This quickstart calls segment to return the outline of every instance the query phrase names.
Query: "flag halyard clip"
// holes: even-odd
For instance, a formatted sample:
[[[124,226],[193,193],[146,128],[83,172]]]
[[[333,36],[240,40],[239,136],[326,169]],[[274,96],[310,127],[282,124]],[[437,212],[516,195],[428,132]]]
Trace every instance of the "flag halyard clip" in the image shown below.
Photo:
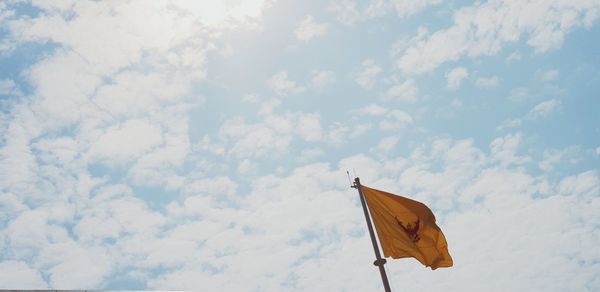
[[[387,262],[386,259],[382,258],[376,260],[372,263],[376,266],[382,266]]]

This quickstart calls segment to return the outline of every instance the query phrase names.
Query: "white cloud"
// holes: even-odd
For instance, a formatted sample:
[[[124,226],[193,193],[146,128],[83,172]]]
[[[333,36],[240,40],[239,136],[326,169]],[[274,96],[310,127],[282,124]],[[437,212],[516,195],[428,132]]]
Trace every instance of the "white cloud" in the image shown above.
[[[596,148],[596,154],[600,155],[600,146]]]
[[[190,149],[190,141],[188,135],[178,134],[171,134],[166,137],[165,143],[138,159],[128,172],[128,177],[132,179],[132,183],[139,186],[159,186],[163,185],[168,188],[178,188],[178,181],[176,173],[179,168],[183,165]]]
[[[155,186],[158,185],[166,185],[177,188],[177,171],[184,163],[190,151],[191,145],[189,134],[189,127],[187,107],[181,107],[175,106],[172,108],[165,108],[162,112],[154,113],[153,118],[161,122],[162,137],[162,143],[153,148],[138,159],[128,172],[128,177],[137,185]]]
[[[400,84],[396,84],[387,90],[383,97],[384,100],[395,100],[404,102],[409,103],[414,103],[419,99],[418,95],[419,91],[413,79],[409,79]]]
[[[144,73],[131,71],[127,71],[113,77],[113,82],[99,87],[93,98],[94,103],[102,109],[107,111],[116,116],[128,116],[159,111],[169,104],[182,101],[190,93],[190,85],[186,79],[179,76],[170,76],[158,73]]]
[[[398,110],[393,110],[386,114],[386,119],[381,121],[379,124],[380,129],[387,131],[392,130],[398,130],[407,126],[413,123],[413,119],[408,113]]]
[[[561,103],[559,100],[555,99],[550,99],[552,100],[547,100],[542,102],[538,104],[530,110],[530,112],[524,117],[530,120],[534,120],[548,115],[554,111]]]
[[[311,266],[312,260],[306,256],[328,245],[338,246],[342,243],[357,241],[356,235],[352,235],[360,225],[360,217],[354,218],[343,209],[348,207],[359,210],[345,195],[346,185],[336,181],[336,173],[330,171],[327,165],[319,163],[296,168],[291,176],[267,176],[256,179],[247,197],[241,202],[248,212],[210,211],[213,215],[203,215],[206,221],[214,219],[223,224],[212,232],[207,231],[191,233],[209,234],[201,237],[204,241],[199,256],[190,258],[189,262],[179,268],[162,274],[149,280],[149,287],[187,289],[200,283],[207,289],[219,287],[226,289],[246,289],[250,286],[272,290],[282,286],[292,276],[299,272],[306,271],[309,275],[298,278],[297,284],[311,290],[314,284],[305,280],[315,273],[303,266]],[[304,237],[304,233],[319,237],[324,236],[328,237],[328,244],[324,245]],[[327,216],[306,216],[305,208],[310,206],[313,211]],[[264,241],[264,233],[276,236],[271,240]],[[340,220],[347,222],[334,227],[330,224]],[[254,260],[257,255],[264,255],[259,263]],[[276,272],[282,267],[288,267],[285,273]],[[325,193],[320,191],[328,186],[330,191]],[[342,278],[352,279],[349,274]],[[211,209],[205,207],[205,214]],[[314,202],[324,202],[315,206]],[[293,272],[291,267],[296,267]],[[333,189],[331,183],[335,183]]]
[[[559,70],[555,69],[551,69],[549,70],[537,70],[535,74],[536,78],[542,81],[547,82],[557,81],[559,78],[560,73]]]
[[[492,159],[493,161],[498,163],[503,166],[517,165],[521,165],[531,160],[528,156],[519,156],[517,152],[519,145],[522,144],[522,136],[519,132],[519,134],[509,134],[505,136],[494,139],[490,144]]]
[[[469,74],[466,68],[462,67],[456,67],[446,74],[447,81],[447,85],[449,89],[455,90],[459,88],[463,79],[468,78]]]
[[[579,159],[580,154],[578,147],[572,146],[561,150],[557,150],[553,149],[545,150],[543,154],[543,158],[538,164],[541,170],[546,172],[550,172],[554,170],[556,165],[566,160],[572,164],[576,163]]]
[[[330,2],[329,10],[336,15],[337,20],[347,25],[349,25],[361,20],[362,16],[360,11],[357,8],[357,1],[349,0],[338,0]]]
[[[89,96],[93,94],[96,88],[101,85],[102,79],[102,75],[93,72],[98,69],[94,67],[77,53],[73,52],[60,51],[51,57],[43,60],[31,68],[28,77],[36,89],[36,106],[35,110],[41,114],[50,116],[50,121],[58,127],[67,125],[78,122],[87,110],[85,106],[89,106]]]
[[[296,29],[295,32],[297,39],[304,41],[308,41],[314,38],[319,37],[325,35],[327,28],[327,24],[323,23],[318,23],[313,16],[307,15],[302,21]]]
[[[252,168],[252,162],[248,159],[243,159],[238,165],[237,171],[240,173],[244,174],[249,172]]]
[[[375,85],[377,80],[377,76],[381,73],[382,70],[380,66],[371,59],[367,59],[362,62],[362,70],[356,75],[355,80],[357,84],[366,89],[371,89]]]
[[[528,99],[531,97],[527,89],[523,87],[519,87],[512,90],[511,91],[509,96],[508,97],[509,100],[517,102],[523,101]]]
[[[516,51],[512,53],[506,58],[506,61],[516,61],[521,60],[521,56],[520,52]]]
[[[322,89],[335,83],[336,79],[335,75],[333,71],[313,70],[311,74],[310,85],[314,88],[318,90]]]
[[[379,129],[386,131],[395,130],[399,130],[413,123],[413,118],[409,113],[395,109],[390,110],[376,104],[370,104],[359,109],[353,110],[350,112],[362,115],[372,116],[369,119],[373,121],[379,120]],[[362,124],[358,124],[355,129],[355,133],[351,134],[351,137],[357,137],[372,128],[371,123],[364,123]]]
[[[315,114],[303,114],[298,116],[297,125],[297,129],[298,133],[305,141],[312,142],[321,140],[323,133],[322,129],[319,115]]]
[[[431,5],[435,5],[441,3],[441,0],[427,0],[421,1],[399,0],[371,0],[367,1],[347,0],[335,0],[330,3],[329,10],[333,12],[338,20],[344,24],[349,25],[353,24],[357,22],[362,22],[387,15],[394,10],[398,17],[402,18],[410,16],[419,12]]]
[[[110,273],[112,269],[111,264],[111,260],[104,248],[97,247],[91,248],[85,248],[74,242],[64,242],[51,245],[44,248],[40,257],[40,260],[43,265],[50,266],[48,270],[51,286],[63,289],[72,289],[91,288],[98,287],[102,282]]]
[[[109,164],[116,164],[126,162],[141,156],[146,152],[163,142],[161,127],[150,123],[146,120],[129,120],[122,124],[109,128],[100,136],[96,142],[92,144],[89,153],[92,161],[97,160],[105,162]]]
[[[214,40],[220,36],[221,32],[242,27],[251,29],[259,23],[263,8],[271,4],[266,1],[245,1],[241,3],[208,4],[204,3],[156,3],[148,5],[140,5],[136,2],[119,5],[97,2],[73,4],[44,3],[39,1],[31,4],[42,11],[34,17],[24,17],[7,20],[6,26],[15,42],[35,42],[56,44],[58,48],[25,72],[25,77],[29,80],[35,91],[32,107],[38,116],[45,116],[46,120],[41,123],[45,128],[55,129],[95,117],[104,118],[99,110],[106,110],[111,114],[147,113],[149,108],[156,108],[177,101],[189,91],[192,80],[202,79],[205,75],[205,62],[207,53],[215,49]],[[96,91],[100,95],[90,98]]]
[[[481,77],[477,78],[476,82],[476,86],[486,88],[491,88],[496,87],[499,85],[500,81],[498,77],[497,76],[494,76],[490,77]]]
[[[258,114],[263,116],[268,115],[272,115],[275,110],[276,109],[281,106],[281,100],[274,98],[273,98],[263,102],[260,106],[259,111],[258,109]]]
[[[360,123],[362,124],[357,124],[349,135],[350,138],[356,138],[368,132],[372,127],[373,126],[369,123]]]
[[[390,136],[384,138],[380,140],[375,149],[374,149],[376,153],[385,153],[390,151],[393,150],[397,143],[399,139],[399,137],[394,136]]]
[[[407,17],[411,15],[415,14],[423,10],[429,6],[436,5],[442,2],[442,0],[426,0],[422,1],[400,0],[392,0],[390,1],[395,9],[398,16],[401,17]]]
[[[41,161],[57,164],[65,167],[70,164],[75,162],[80,150],[77,145],[77,141],[70,137],[60,137],[56,138],[48,138],[40,139],[32,144],[32,148],[39,152],[38,157]]]
[[[319,115],[306,113],[290,113],[283,115],[266,115],[261,122],[252,124],[246,123],[242,118],[236,118],[225,121],[219,130],[219,136],[222,142],[228,148],[227,152],[236,157],[263,157],[268,154],[272,156],[282,154],[288,147],[294,138],[299,138],[307,142],[317,142],[324,138],[325,134],[322,128]]]
[[[19,95],[21,94],[15,83],[12,79],[4,79],[0,80],[0,96],[3,95]]]
[[[115,240],[124,236],[131,236],[139,233],[145,236],[155,236],[158,232],[160,228],[165,222],[165,218],[159,213],[149,210],[145,202],[138,198],[134,197],[130,187],[123,185],[107,185],[99,188],[93,192],[93,199],[89,202],[88,208],[82,208],[79,220],[74,224],[73,231],[81,243],[100,243],[106,240]]]
[[[242,97],[242,101],[244,102],[251,103],[258,103],[260,101],[261,97],[255,94],[246,94]]]
[[[63,241],[68,240],[69,236],[67,230],[58,224],[47,221],[60,218],[55,218],[55,214],[51,214],[51,208],[38,208],[34,210],[28,210],[19,214],[8,225],[3,231],[6,240],[15,255],[28,258],[36,254],[46,246],[50,244]],[[65,219],[56,221],[63,222]]]
[[[285,96],[293,94],[297,94],[306,91],[304,87],[299,85],[293,81],[288,78],[288,71],[284,70],[277,73],[270,78],[267,83],[272,90],[276,93],[281,96]]]
[[[375,116],[379,116],[383,115],[389,111],[385,108],[376,104],[370,104],[366,106],[355,111],[360,114],[365,114]]]
[[[26,209],[27,207],[15,194],[9,193],[4,192],[0,198],[0,220],[8,221],[10,218],[14,218],[18,214]]]
[[[523,119],[521,118],[511,118],[503,121],[496,129],[496,130],[500,130],[517,127],[521,126],[523,122]]]
[[[19,290],[32,289],[39,290],[48,288],[48,286],[43,279],[38,271],[28,266],[26,262],[10,260],[6,261],[0,262],[0,287],[3,289],[21,289]]]
[[[2,27],[1,31],[6,32],[8,29],[8,21],[16,16],[16,11],[13,7],[8,6],[13,3],[4,2],[0,3],[0,26]],[[9,53],[13,52],[17,45],[15,41],[8,37],[3,37],[0,41],[0,56],[8,55]]]
[[[0,175],[3,179],[2,181],[5,187],[22,195],[32,192],[31,187],[26,187],[35,184],[35,175],[37,168],[36,158],[33,154],[29,141],[30,132],[27,124],[23,125],[17,121],[12,121],[5,133],[5,143],[0,150]],[[27,116],[31,113],[26,110]]]
[[[4,2],[0,4],[0,21],[4,21],[6,19],[15,15],[15,11],[9,9],[6,2],[5,4]]]
[[[327,133],[326,138],[327,142],[335,145],[339,145],[345,143],[348,139],[348,135],[352,129],[348,126],[339,122],[336,122],[329,125],[328,125],[326,133]]]
[[[325,153],[322,149],[316,148],[310,148],[312,149],[308,149],[302,150],[298,159],[301,162],[305,163],[311,161],[313,161],[320,157],[321,157],[326,154]]]
[[[542,102],[533,107],[528,113],[521,117],[517,118],[511,118],[504,121],[497,129],[498,130],[521,126],[523,122],[528,121],[533,121],[545,117],[549,115],[559,107],[561,103],[560,100],[555,99],[551,99]]]
[[[12,18],[5,21],[12,41],[19,43],[50,43],[56,47],[22,73],[33,91],[29,99],[13,109],[11,116],[22,116],[12,121],[11,133],[1,151],[0,172],[11,169],[4,177],[6,182],[23,193],[25,185],[29,189],[26,193],[34,195],[38,167],[51,168],[55,166],[40,165],[34,160],[29,160],[31,140],[40,136],[61,138],[60,143],[47,139],[42,143],[33,144],[45,155],[42,164],[57,163],[69,163],[69,171],[80,173],[86,170],[86,163],[98,160],[119,164],[140,158],[127,175],[137,181],[174,172],[173,165],[179,166],[188,149],[187,126],[171,127],[172,115],[177,115],[176,121],[186,122],[188,105],[202,102],[189,96],[193,82],[205,77],[205,61],[208,53],[216,48],[214,41],[226,30],[255,28],[260,21],[263,8],[271,4],[265,1],[245,1],[241,3],[198,4],[194,3],[155,3],[151,4],[129,3],[121,4],[93,2],[79,4],[32,2],[41,12],[31,17]],[[143,121],[137,126],[124,122],[124,129],[114,125],[127,120]],[[87,151],[89,155],[75,155],[73,151]],[[161,180],[177,181],[172,176]],[[112,138],[125,143],[116,145]],[[43,145],[53,146],[48,152]],[[61,155],[55,160],[52,155]],[[67,176],[56,174],[56,178]]]
[[[225,30],[253,27],[258,24],[266,1],[245,1],[238,3],[132,3],[99,3],[37,2],[30,3],[39,13],[17,19],[2,20],[2,31],[16,44],[29,43],[50,44],[51,48],[32,60],[35,64],[23,69],[22,76],[31,88],[31,94],[9,109],[7,127],[0,150],[0,188],[11,193],[2,194],[2,211],[9,205],[12,210],[0,233],[1,250],[11,250],[0,265],[1,274],[12,277],[0,279],[0,286],[9,285],[13,288],[54,288],[95,289],[105,287],[108,276],[125,266],[137,273],[135,266],[145,264],[134,250],[152,245],[164,218],[148,210],[145,201],[119,197],[118,191],[93,191],[100,184],[104,184],[110,177],[99,178],[89,174],[89,164],[98,161],[119,164],[133,162],[132,168],[120,169],[119,180],[131,179],[141,185],[163,183],[175,186],[182,183],[177,173],[187,153],[189,142],[187,123],[189,104],[202,102],[189,96],[193,82],[205,77],[205,63],[208,52],[216,49],[215,42]],[[2,81],[2,93],[15,94],[16,84]],[[162,259],[157,251],[152,251],[147,261],[160,265]],[[129,250],[126,245],[134,239],[136,243]],[[100,201],[104,196],[109,202]],[[22,263],[8,258],[26,261]]]
[[[558,187],[559,194],[563,195],[572,196],[577,196],[585,198],[591,198],[596,197],[600,191],[600,181],[595,171],[588,171],[575,175],[569,176],[562,179]]]
[[[472,58],[497,54],[506,43],[513,43],[519,41],[523,35],[527,36],[527,43],[538,52],[544,52],[561,46],[566,35],[571,31],[582,26],[589,27],[600,15],[596,12],[600,6],[598,3],[586,1],[572,1],[566,4],[561,1],[493,1],[478,3],[460,9],[454,13],[454,24],[448,28],[437,31],[425,37],[415,39],[398,60],[398,67],[406,74],[419,74],[432,71],[442,64],[467,56]]]
[[[140,62],[143,52],[152,52],[165,57],[168,64],[186,67],[197,77],[203,76],[204,54],[208,46],[204,45],[203,35],[206,29],[213,30],[229,29],[246,22],[253,22],[252,16],[242,20],[240,16],[228,15],[216,5],[181,3],[172,4],[166,3],[157,3],[153,5],[138,5],[132,3],[116,6],[109,3],[99,3],[91,2],[58,9],[51,4],[36,3],[47,13],[48,17],[38,17],[23,21],[15,21],[12,25],[16,34],[25,40],[44,40],[48,39],[72,49],[88,62],[95,72],[102,74],[109,74],[129,64]],[[74,15],[69,19],[62,18],[68,10]],[[113,43],[109,48],[103,48],[106,43]],[[95,38],[88,38],[92,34]],[[216,20],[213,16],[221,18]],[[191,46],[193,41],[195,48]]]
[[[221,176],[219,177],[204,178],[200,179],[190,178],[190,182],[186,185],[183,191],[185,195],[200,195],[218,197],[230,197],[235,196],[238,186],[235,182],[228,177]]]

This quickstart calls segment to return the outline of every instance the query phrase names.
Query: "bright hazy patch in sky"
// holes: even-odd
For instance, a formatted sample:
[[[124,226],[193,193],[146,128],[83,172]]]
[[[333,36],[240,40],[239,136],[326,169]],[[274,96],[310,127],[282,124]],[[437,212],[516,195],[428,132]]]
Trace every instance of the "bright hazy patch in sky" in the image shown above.
[[[413,259],[389,260],[386,266],[392,287],[398,290],[453,291],[600,291],[600,117],[599,1],[489,1],[485,2],[372,0],[290,1],[6,1],[0,4],[0,289],[133,289],[231,291],[382,291],[358,197],[347,181],[346,171],[357,174],[365,185],[419,200],[431,207],[447,239],[455,267],[430,271]]]

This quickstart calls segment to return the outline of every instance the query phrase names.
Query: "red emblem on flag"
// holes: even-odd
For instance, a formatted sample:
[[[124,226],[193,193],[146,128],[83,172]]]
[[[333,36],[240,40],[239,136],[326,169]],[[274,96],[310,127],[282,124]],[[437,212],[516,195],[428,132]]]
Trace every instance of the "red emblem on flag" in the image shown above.
[[[418,232],[420,225],[420,219],[417,219],[417,221],[411,224],[411,223],[406,224],[406,226],[396,217],[394,217],[399,226],[400,226],[414,243],[418,242],[420,239]]]

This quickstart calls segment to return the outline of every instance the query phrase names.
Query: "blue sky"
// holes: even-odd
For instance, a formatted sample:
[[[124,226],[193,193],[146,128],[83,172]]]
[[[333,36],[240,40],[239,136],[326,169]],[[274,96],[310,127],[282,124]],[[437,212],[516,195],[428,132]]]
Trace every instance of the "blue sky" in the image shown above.
[[[390,260],[386,266],[393,289],[419,291],[504,291],[508,290],[591,291],[599,290],[600,158],[600,70],[600,1],[490,1],[486,2],[378,0],[284,1],[7,1],[0,4],[0,288],[109,289],[264,291],[377,291],[381,286],[358,198],[345,173],[357,174],[365,185],[414,198],[431,207],[447,239],[455,267],[430,271],[413,259]]]

